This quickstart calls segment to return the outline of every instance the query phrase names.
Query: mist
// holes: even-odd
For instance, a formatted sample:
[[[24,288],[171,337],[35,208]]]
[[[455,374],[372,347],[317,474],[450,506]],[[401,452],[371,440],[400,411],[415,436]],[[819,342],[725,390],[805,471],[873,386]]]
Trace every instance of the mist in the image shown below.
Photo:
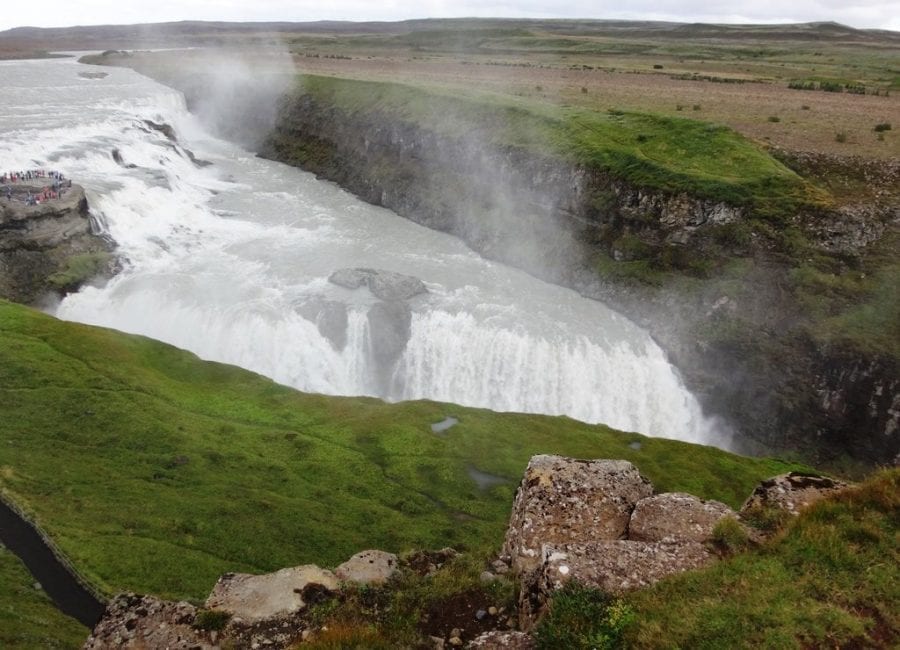
[[[257,150],[276,124],[279,99],[294,85],[297,74],[287,47],[280,42],[272,41],[254,45],[252,49],[219,48],[207,49],[197,56],[191,55],[189,61],[190,72],[177,85],[184,93],[188,107],[211,133],[239,144],[251,150]]]

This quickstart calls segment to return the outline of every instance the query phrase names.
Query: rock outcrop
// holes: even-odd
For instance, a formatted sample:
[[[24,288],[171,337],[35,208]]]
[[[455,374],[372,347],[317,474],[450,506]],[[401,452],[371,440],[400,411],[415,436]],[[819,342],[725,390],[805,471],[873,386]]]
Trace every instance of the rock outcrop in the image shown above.
[[[726,517],[738,517],[727,505],[681,493],[653,495],[653,487],[630,462],[618,460],[583,460],[552,456],[535,456],[530,461],[516,496],[503,550],[520,580],[519,614],[521,627],[528,631],[542,614],[554,592],[571,580],[612,593],[620,593],[650,585],[669,575],[702,567],[715,560],[716,556],[709,546],[717,522]]]
[[[83,189],[75,184],[68,189],[62,198],[31,206],[26,205],[22,200],[28,191],[38,193],[43,188],[25,183],[11,185],[15,189],[12,200],[0,197],[0,298],[32,305],[48,293],[63,293],[75,290],[94,275],[112,274],[115,261],[109,253],[113,249],[110,241],[99,235],[98,230],[92,223]]]
[[[193,627],[198,612],[194,606],[186,602],[166,602],[150,596],[141,596],[130,593],[124,593],[117,596],[108,603],[105,614],[83,646],[83,650],[94,650],[166,648],[172,650],[211,650],[217,647],[212,639],[204,637],[203,633]]]
[[[849,487],[846,483],[826,477],[794,472],[774,477],[759,484],[741,508],[741,514],[745,515],[761,509],[773,508],[784,511],[791,515],[797,515],[803,509],[822,499],[833,495]]]
[[[312,565],[303,565],[263,575],[225,574],[217,582],[202,609],[185,602],[175,603],[129,593],[121,594],[110,601],[104,614],[84,646],[85,650],[133,649],[142,650],[165,648],[176,650],[210,650],[222,648],[268,648],[275,650],[293,647],[302,640],[310,625],[302,615],[309,606],[330,598],[339,592],[340,582],[333,572]]]

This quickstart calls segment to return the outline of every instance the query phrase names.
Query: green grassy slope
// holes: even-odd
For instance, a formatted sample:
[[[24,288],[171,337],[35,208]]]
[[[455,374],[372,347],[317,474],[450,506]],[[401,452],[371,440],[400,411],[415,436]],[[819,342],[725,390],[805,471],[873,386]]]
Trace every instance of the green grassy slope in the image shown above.
[[[715,449],[625,434],[563,418],[500,413],[422,401],[390,405],[371,399],[305,395],[238,368],[201,361],[189,353],[143,338],[59,321],[35,311],[0,300],[0,488],[35,518],[87,577],[108,593],[127,588],[173,598],[203,598],[222,571],[262,571],[309,562],[333,565],[367,546],[396,551],[450,545],[473,548],[499,545],[515,489],[530,455],[538,453],[631,459],[661,490],[683,490],[738,505],[759,479],[790,469],[782,462],[738,457]],[[471,467],[504,478],[506,483],[482,491],[469,475]],[[461,420],[441,438],[431,432],[430,426],[450,413]],[[628,446],[640,438],[640,450]]]
[[[705,571],[679,576],[628,597],[637,615],[628,640],[633,647],[674,648],[720,647],[725,648],[891,648],[900,640],[900,547],[900,470],[894,469],[874,476],[861,487],[815,505],[790,524],[778,537],[758,550],[738,555]]]
[[[0,546],[0,646],[6,650],[62,649],[79,648],[87,637],[89,631],[76,621],[61,613],[43,591],[34,588],[34,579],[19,559],[4,547]]]
[[[682,191],[704,198],[751,206],[763,212],[789,212],[800,204],[822,201],[824,195],[750,141],[728,128],[688,119],[619,111],[602,112],[530,102],[509,96],[472,91],[468,93],[435,87],[384,82],[371,82],[307,75],[300,79],[298,93],[310,95],[324,104],[352,114],[383,114],[421,124],[426,128],[458,137],[476,132],[479,140],[522,147],[543,155],[561,156],[594,169],[604,170],[637,186],[668,191]]]

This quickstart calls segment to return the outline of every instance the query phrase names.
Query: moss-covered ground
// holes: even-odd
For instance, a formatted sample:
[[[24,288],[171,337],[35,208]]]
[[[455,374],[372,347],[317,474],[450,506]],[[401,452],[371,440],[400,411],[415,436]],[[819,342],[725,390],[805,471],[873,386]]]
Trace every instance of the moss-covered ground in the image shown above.
[[[758,480],[789,469],[787,462],[739,457],[716,449],[618,432],[564,418],[500,413],[422,401],[391,405],[365,398],[339,398],[302,394],[239,368],[201,361],[189,353],[143,338],[60,321],[21,306],[0,301],[0,485],[6,495],[29,512],[85,575],[108,594],[124,588],[176,598],[203,599],[220,573],[228,571],[262,571],[309,562],[333,566],[363,548],[378,547],[393,551],[435,547],[482,548],[501,539],[517,483],[530,455],[540,453],[631,459],[661,490],[685,490],[737,506]],[[507,482],[482,491],[468,473],[474,468],[502,478]],[[460,423],[439,437],[429,427],[450,414]]]

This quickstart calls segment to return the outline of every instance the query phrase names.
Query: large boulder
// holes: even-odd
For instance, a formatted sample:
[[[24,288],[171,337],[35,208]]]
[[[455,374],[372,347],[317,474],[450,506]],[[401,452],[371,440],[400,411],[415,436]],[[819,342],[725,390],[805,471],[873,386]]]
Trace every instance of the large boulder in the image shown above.
[[[763,481],[756,487],[741,509],[741,515],[746,515],[756,510],[773,508],[782,510],[792,515],[797,515],[804,508],[824,498],[835,494],[849,487],[846,483],[826,477],[793,472]]]
[[[307,605],[303,598],[304,592],[319,593],[323,590],[334,591],[339,590],[339,580],[332,572],[313,565],[305,565],[280,570],[270,574],[258,575],[227,573],[220,577],[207,600],[205,606],[210,609],[221,610],[245,621],[260,621],[294,614],[304,610]]]
[[[530,460],[515,499],[504,545],[504,554],[510,557],[512,569],[521,572],[531,571],[540,564],[542,545],[560,545],[598,540],[613,540],[624,538],[627,532],[632,511],[640,500],[652,495],[652,486],[629,461],[617,460],[583,460],[540,454]]]
[[[399,573],[397,555],[378,550],[367,550],[356,554],[335,569],[334,573],[342,581],[364,584],[384,584],[392,577]]]
[[[737,514],[726,505],[716,501],[705,501],[687,493],[666,493],[649,497],[638,502],[631,516],[628,536],[629,540],[648,542],[706,542],[712,539],[713,530],[718,522],[725,517],[737,518]]]
[[[384,270],[365,268],[349,268],[336,271],[328,278],[331,283],[350,289],[355,289],[366,286],[373,295],[383,301],[400,301],[407,300],[419,294],[427,293],[427,289],[422,281],[416,277]]]

